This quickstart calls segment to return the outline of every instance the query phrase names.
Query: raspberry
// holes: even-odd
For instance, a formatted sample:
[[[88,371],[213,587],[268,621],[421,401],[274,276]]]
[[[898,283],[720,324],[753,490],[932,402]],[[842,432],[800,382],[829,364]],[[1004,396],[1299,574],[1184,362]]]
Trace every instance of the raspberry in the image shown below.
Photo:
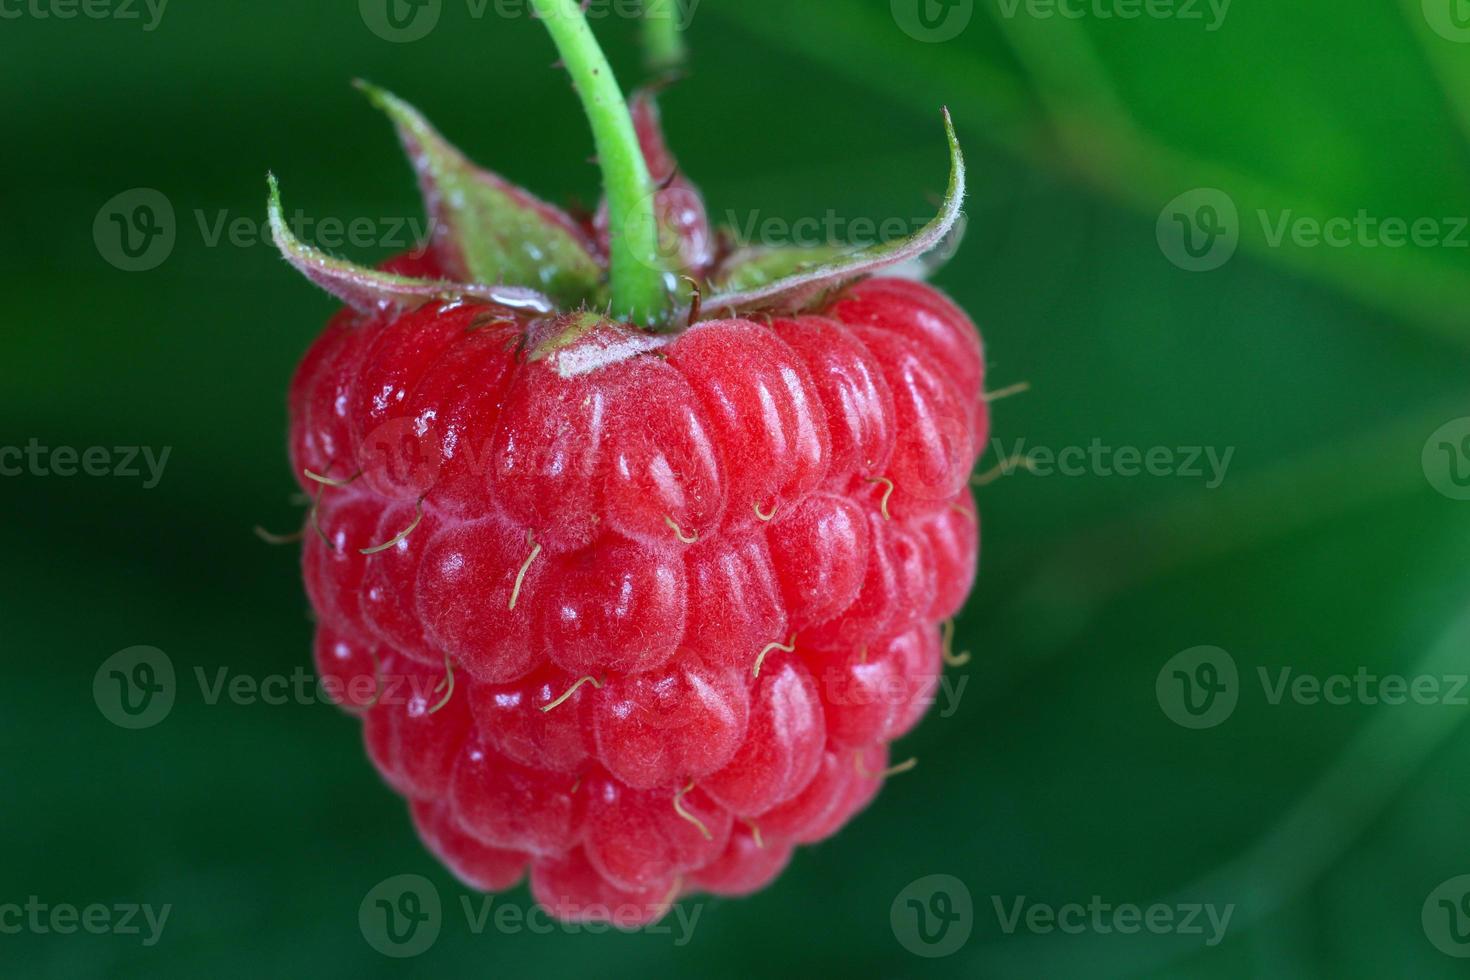
[[[311,429],[359,450],[341,459],[305,454],[301,470],[363,474],[345,486],[325,486],[303,564],[319,622],[318,663],[363,708],[363,675],[396,680],[365,714],[368,751],[389,784],[410,798],[424,840],[468,885],[501,888],[529,863],[553,910],[577,903],[633,906],[650,895],[665,903],[675,887],[741,895],[760,888],[784,866],[794,846],[833,834],[875,791],[883,763],[859,761],[911,729],[925,711],[941,669],[939,620],[954,615],[973,578],[977,537],[966,482],[974,450],[902,470],[895,454],[906,438],[895,409],[864,414],[845,396],[856,373],[878,406],[891,405],[921,342],[855,311],[874,298],[892,309],[898,289],[915,296],[912,319],[938,308],[957,336],[975,336],[965,316],[934,292],[872,278],[845,291],[822,314],[774,321],[720,320],[697,324],[663,350],[566,380],[544,364],[519,363],[513,346],[485,347],[485,332],[466,328],[477,308],[353,320],[342,375],[310,368],[327,360],[314,348],[293,390],[294,405],[351,406],[342,415],[309,408],[293,415],[293,443],[303,446]],[[389,475],[453,469],[433,423],[410,458],[385,459],[371,438],[342,441],[348,432],[424,418],[462,420],[457,445],[490,447],[478,493],[408,482],[423,499],[408,503]],[[935,390],[956,409],[965,448],[985,443],[979,374],[962,382],[943,372]],[[457,414],[460,403],[481,393],[441,381],[439,369],[463,364],[474,347],[492,379],[506,378],[504,402]],[[648,433],[698,433],[681,466],[649,450]],[[386,392],[414,415],[386,416],[364,392]],[[389,550],[363,555],[410,524],[419,509],[423,520]],[[439,358],[415,370],[400,358],[433,345]],[[852,322],[873,334],[892,329],[896,343],[866,345]],[[833,341],[799,350],[781,338],[799,333]],[[330,329],[317,347],[340,345],[343,334]],[[853,407],[833,425],[827,404]],[[869,479],[894,472],[892,493]],[[832,370],[839,353],[862,370]],[[446,653],[455,687],[445,700]],[[924,360],[941,364],[936,342]],[[641,482],[660,492],[625,492]]]
[[[628,929],[657,919],[680,894],[748,895],[772,882],[798,847],[830,837],[870,802],[888,774],[889,745],[920,722],[943,670],[941,623],[958,613],[974,581],[979,531],[968,479],[988,436],[982,346],[970,318],[931,286],[873,274],[933,248],[957,217],[963,170],[957,153],[945,214],[915,240],[842,258],[716,249],[697,190],[676,172],[649,96],[635,96],[627,130],[641,140],[647,177],[663,183],[644,205],[669,241],[657,268],[688,276],[693,290],[648,313],[619,293],[618,199],[582,222],[469,165],[406,104],[373,89],[413,153],[440,231],[429,250],[370,270],[326,257],[290,237],[273,195],[273,229],[286,258],[348,303],[304,357],[290,391],[292,467],[314,502],[304,544],[303,578],[318,619],[315,660],[339,705],[362,718],[367,753],[387,784],[407,799],[427,848],[471,888],[500,891],[529,874],[534,897],[563,920],[606,919]],[[507,249],[485,218],[526,238],[525,249]]]

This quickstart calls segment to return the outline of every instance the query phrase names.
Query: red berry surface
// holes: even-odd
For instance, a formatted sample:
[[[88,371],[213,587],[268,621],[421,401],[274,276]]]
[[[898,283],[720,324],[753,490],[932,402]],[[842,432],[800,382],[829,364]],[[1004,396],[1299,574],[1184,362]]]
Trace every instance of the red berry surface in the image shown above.
[[[427,304],[412,312],[341,313],[303,359],[291,391],[291,456],[302,486],[315,501],[302,564],[318,623],[316,661],[337,702],[362,718],[368,754],[391,788],[407,797],[424,844],[471,888],[504,890],[528,875],[535,898],[561,919],[607,918],[627,928],[655,920],[681,893],[750,894],[778,876],[797,847],[832,836],[874,797],[887,771],[890,743],[914,728],[930,704],[941,670],[941,622],[957,614],[974,581],[979,533],[968,478],[989,433],[980,338],[967,316],[935,289],[907,280],[865,278],[801,317],[708,320],[650,346],[632,328],[604,322],[545,357],[536,350],[574,317],[518,315],[475,301]]]

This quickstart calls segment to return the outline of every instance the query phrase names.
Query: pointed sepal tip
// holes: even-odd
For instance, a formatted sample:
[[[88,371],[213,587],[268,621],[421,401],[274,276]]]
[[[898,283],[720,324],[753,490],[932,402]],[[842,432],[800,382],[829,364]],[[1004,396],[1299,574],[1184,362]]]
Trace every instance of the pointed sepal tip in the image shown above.
[[[966,163],[948,106],[942,112],[952,163],[947,189],[939,213],[914,235],[904,239],[839,254],[834,258],[829,247],[807,250],[748,249],[720,271],[719,280],[729,285],[703,302],[708,317],[750,310],[796,310],[860,277],[920,260],[939,249],[949,254],[957,243],[952,239],[960,224],[966,187]],[[741,261],[760,264],[742,269]]]
[[[473,298],[514,310],[547,314],[555,310],[551,300],[537,291],[525,288],[413,278],[358,265],[332,256],[299,240],[289,226],[282,207],[279,183],[273,172],[267,174],[269,193],[267,208],[273,241],[286,260],[311,281],[357,311],[369,314],[392,308],[413,309],[432,301],[451,301],[462,298]]]

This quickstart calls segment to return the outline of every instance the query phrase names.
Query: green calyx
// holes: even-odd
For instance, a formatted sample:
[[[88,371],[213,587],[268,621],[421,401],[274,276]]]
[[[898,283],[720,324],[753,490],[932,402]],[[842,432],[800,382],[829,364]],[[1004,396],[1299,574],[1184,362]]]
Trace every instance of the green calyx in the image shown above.
[[[428,246],[444,282],[413,282],[411,290],[376,271],[325,256],[285,236],[277,236],[284,254],[313,280],[358,308],[384,297],[420,298],[444,291],[446,283],[463,284],[460,295],[483,297],[501,286],[538,292],[552,310],[599,309],[613,318],[655,333],[672,328],[678,283],[658,211],[658,193],[630,110],[576,0],[531,0],[550,32],[590,119],[604,178],[606,255],[596,229],[474,163],[446,140],[417,109],[388,91],[359,80],[356,84],[393,122],[418,178],[432,227]]]
[[[562,309],[603,301],[603,271],[590,236],[570,216],[493,173],[480,168],[444,139],[414,107],[385,90],[360,80],[355,83],[393,123],[416,172],[432,225],[431,242],[447,275],[463,282],[519,284],[542,291]]]
[[[526,320],[531,352],[558,360],[567,371],[595,369],[602,357],[626,356],[703,320],[725,317],[794,315],[819,309],[852,281],[880,273],[922,280],[935,271],[958,247],[966,182],[965,162],[947,109],[943,116],[950,155],[950,178],[939,213],[926,226],[904,239],[859,248],[833,243],[807,249],[735,244],[733,234],[712,230],[699,189],[682,173],[664,138],[653,88],[624,98],[576,0],[531,0],[557,44],[592,125],[605,183],[605,204],[595,215],[574,216],[475,164],[439,134],[414,107],[386,91],[360,81],[357,86],[392,120],[417,175],[430,221],[430,234],[419,250],[379,270],[334,257],[297,239],[284,217],[274,177],[269,205],[273,236],[283,256],[308,279],[364,314],[390,313],[434,303],[483,302]],[[597,329],[603,325],[635,328],[635,337]]]
[[[513,285],[412,277],[365,267],[332,256],[297,239],[285,218],[278,182],[273,174],[268,174],[269,195],[267,210],[273,241],[284,258],[308,279],[360,313],[371,314],[386,310],[414,309],[431,302],[456,302],[463,299],[472,299],[529,314],[551,314],[555,309],[550,299],[535,290]]]
[[[533,7],[550,32],[590,121],[603,177],[608,210],[611,315],[648,329],[666,329],[672,317],[673,288],[661,254],[656,206],[656,190],[624,96],[577,0],[530,0]]]
[[[854,280],[886,271],[921,280],[938,269],[956,250],[964,230],[962,208],[967,186],[967,169],[950,112],[945,107],[943,116],[950,157],[950,175],[939,213],[916,233],[904,239],[870,247],[853,249],[831,246],[803,249],[749,247],[728,256],[711,278],[714,294],[704,298],[704,309],[713,315],[736,315],[752,311],[789,312],[817,306],[822,299]]]

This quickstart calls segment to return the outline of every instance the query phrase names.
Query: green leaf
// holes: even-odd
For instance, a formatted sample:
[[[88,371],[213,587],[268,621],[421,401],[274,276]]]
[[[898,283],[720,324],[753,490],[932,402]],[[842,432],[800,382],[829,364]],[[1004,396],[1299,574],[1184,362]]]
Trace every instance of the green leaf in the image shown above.
[[[418,176],[432,226],[431,245],[449,277],[475,283],[524,286],[543,292],[564,309],[597,300],[602,292],[604,270],[590,236],[568,214],[489,171],[481,169],[446,141],[414,107],[381,88],[359,80],[356,84],[393,121]]]

